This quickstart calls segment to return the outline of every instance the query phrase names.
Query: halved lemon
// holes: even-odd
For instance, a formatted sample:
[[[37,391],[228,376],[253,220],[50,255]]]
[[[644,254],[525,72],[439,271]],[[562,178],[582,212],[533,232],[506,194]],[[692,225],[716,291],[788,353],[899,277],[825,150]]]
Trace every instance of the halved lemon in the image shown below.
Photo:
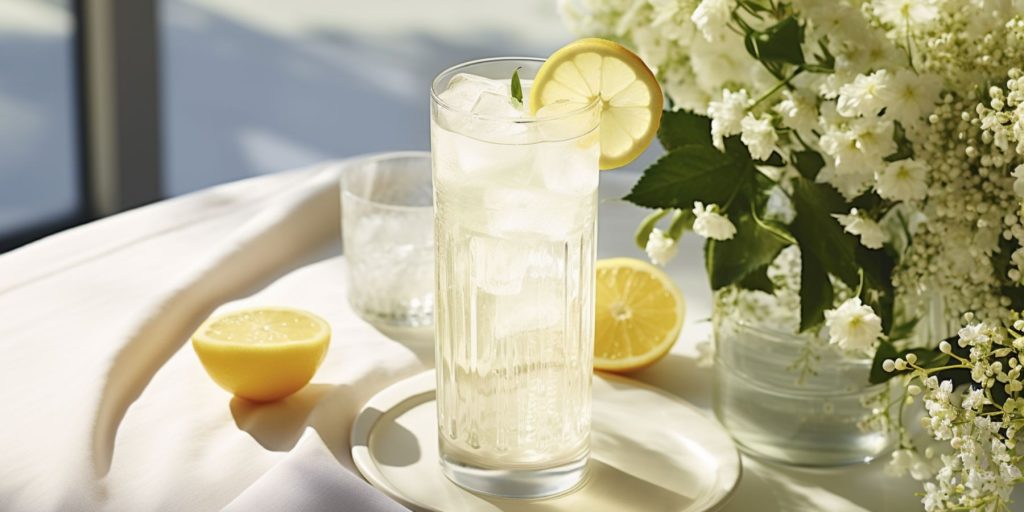
[[[193,335],[192,344],[206,371],[220,387],[240,397],[259,402],[278,400],[299,390],[310,381],[324,358],[331,336],[330,326],[326,321],[310,312],[296,309],[276,307],[262,307],[236,311],[210,318],[201,325]]]
[[[634,370],[650,365],[666,355],[677,340],[684,322],[685,302],[681,292],[662,270],[644,261],[630,258],[612,258],[598,261],[596,267],[595,366],[598,370],[621,372]]]
[[[571,43],[552,54],[537,72],[532,85],[529,104],[534,113],[547,105],[562,102],[583,106],[597,98],[601,101],[600,142],[601,152],[600,169],[609,169],[624,166],[636,158],[648,147],[659,127],[664,100],[661,88],[655,76],[639,57],[619,44],[604,39],[586,38]]]

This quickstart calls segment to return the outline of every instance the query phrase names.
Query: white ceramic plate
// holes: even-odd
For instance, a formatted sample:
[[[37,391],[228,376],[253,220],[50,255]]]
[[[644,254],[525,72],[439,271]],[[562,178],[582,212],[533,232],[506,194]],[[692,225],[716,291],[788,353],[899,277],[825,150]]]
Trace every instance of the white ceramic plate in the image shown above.
[[[397,501],[415,510],[444,511],[541,511],[548,512],[571,511],[603,512],[640,511],[693,512],[711,510],[721,505],[738,483],[741,471],[740,456],[728,435],[718,424],[689,403],[650,386],[617,376],[596,374],[593,383],[593,414],[592,453],[587,482],[573,493],[546,500],[512,500],[482,496],[461,489],[443,475],[438,460],[434,371],[428,371],[392,385],[371,398],[357,417],[351,434],[353,461],[367,480]]]

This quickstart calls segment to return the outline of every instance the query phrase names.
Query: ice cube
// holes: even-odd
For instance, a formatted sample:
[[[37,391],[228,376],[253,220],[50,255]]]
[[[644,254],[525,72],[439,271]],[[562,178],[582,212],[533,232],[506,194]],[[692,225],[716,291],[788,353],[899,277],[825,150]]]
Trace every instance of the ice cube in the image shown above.
[[[560,279],[542,281],[530,279],[522,293],[511,295],[493,297],[494,324],[493,325],[495,339],[515,338],[537,332],[564,327],[566,306],[564,285]]]
[[[525,233],[540,233],[546,229],[546,211],[550,206],[551,198],[541,189],[491,187],[483,189],[483,204],[486,205],[487,231],[498,236],[518,235]]]
[[[578,198],[594,193],[598,187],[600,150],[597,143],[598,135],[595,131],[580,138],[561,142],[548,142],[539,144],[534,164],[546,189],[556,193]]]
[[[453,109],[464,112],[470,111],[477,102],[481,94],[485,92],[500,93],[506,90],[506,86],[500,81],[492,80],[476,75],[461,73],[452,77],[449,81],[447,88],[438,95],[442,102]]]
[[[504,144],[518,144],[529,142],[529,137],[532,133],[525,124],[515,122],[515,120],[526,118],[529,114],[525,107],[512,99],[509,80],[492,80],[472,74],[457,74],[449,81],[448,88],[438,95],[441,100],[449,109],[440,108],[437,112],[438,121],[445,129],[486,142]]]
[[[485,236],[477,236],[470,239],[470,255],[472,263],[472,276],[473,284],[483,292],[498,296],[518,294],[521,290],[529,262],[529,254],[522,244],[515,241]]]
[[[473,113],[486,116],[492,116],[503,120],[508,119],[518,119],[525,118],[528,114],[524,109],[522,105],[512,98],[508,92],[498,92],[486,91],[481,93],[472,108]]]

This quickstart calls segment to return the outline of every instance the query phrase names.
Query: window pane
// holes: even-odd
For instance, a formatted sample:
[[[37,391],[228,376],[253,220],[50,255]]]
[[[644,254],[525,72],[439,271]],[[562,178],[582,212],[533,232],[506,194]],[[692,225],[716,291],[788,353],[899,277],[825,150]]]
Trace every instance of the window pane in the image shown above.
[[[173,195],[250,175],[278,171],[326,159],[384,150],[429,148],[428,90],[431,78],[448,66],[471,59],[505,55],[548,55],[571,38],[558,17],[555,0],[518,0],[512,4],[459,0],[389,0],[381,3],[352,0],[294,0],[287,2],[255,2],[247,0],[161,0],[160,15],[161,30],[164,158],[164,192]]]
[[[0,4],[0,239],[54,222],[71,220],[82,208],[80,157],[77,136],[74,17],[69,0],[2,0]]]

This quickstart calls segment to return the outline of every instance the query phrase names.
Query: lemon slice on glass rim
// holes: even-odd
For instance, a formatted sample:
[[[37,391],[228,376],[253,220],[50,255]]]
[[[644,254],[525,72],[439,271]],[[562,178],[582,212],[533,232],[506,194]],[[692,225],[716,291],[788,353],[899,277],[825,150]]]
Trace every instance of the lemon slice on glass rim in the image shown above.
[[[652,364],[667,354],[679,337],[685,319],[685,301],[681,292],[662,270],[644,261],[630,258],[599,259],[596,268],[595,346],[594,368],[600,370],[621,372],[635,370]]]
[[[575,41],[558,50],[548,58],[538,71],[531,87],[529,105],[534,113],[546,106],[561,102],[585,106],[597,99],[601,105],[600,134],[600,168],[604,170],[624,166],[640,155],[656,135],[660,122],[664,100],[661,88],[652,72],[637,55],[617,43],[599,38],[587,38]]]

